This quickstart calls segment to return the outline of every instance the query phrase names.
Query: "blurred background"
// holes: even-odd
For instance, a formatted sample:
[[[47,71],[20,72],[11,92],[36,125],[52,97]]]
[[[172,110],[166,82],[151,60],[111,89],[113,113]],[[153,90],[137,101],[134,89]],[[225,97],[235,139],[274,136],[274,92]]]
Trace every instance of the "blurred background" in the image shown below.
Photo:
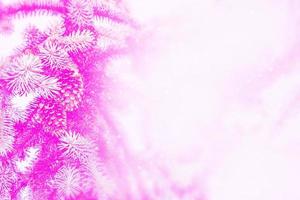
[[[193,0],[183,1],[179,0],[149,1],[128,0],[127,5],[133,17],[141,26],[141,31],[137,37],[137,45],[133,50],[130,58],[115,65],[118,70],[124,69],[118,76],[133,93],[126,95],[130,106],[127,106],[119,117],[120,123],[127,134],[129,146],[135,154],[150,160],[166,170],[174,187],[184,188],[185,194],[172,190],[181,199],[238,200],[299,199],[300,195],[296,188],[299,176],[298,167],[299,140],[298,109],[300,79],[298,55],[299,50],[299,5],[298,1],[244,0]],[[176,199],[174,196],[167,199]]]

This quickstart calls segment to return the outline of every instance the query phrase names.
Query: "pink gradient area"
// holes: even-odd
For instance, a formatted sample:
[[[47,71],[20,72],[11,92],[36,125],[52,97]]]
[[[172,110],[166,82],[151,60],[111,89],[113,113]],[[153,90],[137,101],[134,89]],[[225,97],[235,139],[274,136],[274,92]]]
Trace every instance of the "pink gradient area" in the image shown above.
[[[299,3],[295,1],[269,1],[265,0],[243,1],[234,0],[216,1],[190,1],[154,1],[148,2],[128,1],[133,16],[143,24],[145,32],[142,32],[140,37],[144,44],[144,51],[134,51],[129,75],[135,73],[134,78],[130,78],[123,73],[119,75],[130,88],[140,94],[128,99],[131,103],[119,117],[128,135],[129,148],[144,160],[167,172],[156,178],[170,181],[163,189],[174,194],[170,199],[244,200],[253,199],[259,200],[272,199],[276,200],[299,199],[300,194],[297,188],[299,180],[299,124],[299,68]],[[162,195],[153,199],[168,199]],[[137,109],[138,104],[143,110]]]
[[[300,193],[297,187],[300,178],[298,157],[299,149],[298,103],[300,78],[298,66],[299,2],[292,0],[273,1],[269,0],[254,0],[250,1],[228,0],[217,1],[213,0],[153,0],[149,1],[131,0],[65,0],[29,1],[0,1],[0,88],[1,92],[0,127],[0,199],[33,200],[37,199],[132,200],[299,200]]]

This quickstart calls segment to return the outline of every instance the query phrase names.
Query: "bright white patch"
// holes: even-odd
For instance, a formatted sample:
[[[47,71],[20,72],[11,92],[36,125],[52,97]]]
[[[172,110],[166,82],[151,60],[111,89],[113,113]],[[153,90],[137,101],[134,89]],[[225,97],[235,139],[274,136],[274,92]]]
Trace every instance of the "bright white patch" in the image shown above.
[[[29,113],[29,108],[31,103],[35,98],[35,94],[31,93],[27,95],[15,95],[10,98],[9,105],[7,112],[11,120],[16,121],[25,121]]]
[[[32,189],[28,186],[26,186],[22,188],[18,194],[18,200],[33,200],[33,198]]]
[[[40,151],[38,147],[31,147],[26,150],[26,155],[24,160],[17,160],[16,163],[17,170],[22,173],[27,173],[33,166],[38,157]]]
[[[32,93],[27,94],[29,95],[16,95],[11,98],[11,101],[12,107],[18,108],[22,110],[23,110],[27,109],[31,102],[35,99],[35,95]]]

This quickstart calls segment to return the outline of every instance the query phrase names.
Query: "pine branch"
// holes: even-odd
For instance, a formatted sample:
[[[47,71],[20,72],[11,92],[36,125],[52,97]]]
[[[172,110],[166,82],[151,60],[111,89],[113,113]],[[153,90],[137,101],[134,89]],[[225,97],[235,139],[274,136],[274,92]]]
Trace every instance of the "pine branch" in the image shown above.
[[[59,19],[55,21],[56,22],[51,23],[50,27],[46,30],[46,34],[50,37],[54,37],[54,38],[62,36],[65,32],[65,27],[64,23],[62,19]]]
[[[70,18],[71,22],[79,26],[80,27],[91,24],[93,16],[93,9],[89,0],[70,0],[69,4],[67,5],[68,17]]]
[[[0,109],[0,156],[5,156],[10,152],[13,150],[13,144],[15,140],[13,125],[13,122],[10,117],[6,112],[2,112]]]
[[[60,142],[58,146],[59,149],[63,151],[63,155],[67,157],[72,157],[70,158],[81,160],[79,161],[85,162],[93,154],[95,150],[95,146],[91,141],[75,132],[66,132],[65,135],[60,138]]]
[[[78,30],[78,31],[73,32],[69,35],[63,38],[62,41],[68,51],[78,52],[79,51],[83,51],[91,47],[95,42],[95,37],[93,33],[89,30],[85,30],[81,31]]]
[[[18,95],[28,94],[35,91],[36,87],[41,81],[45,77],[41,74],[42,70],[42,64],[40,60],[37,56],[30,54],[25,54],[18,57],[14,60],[12,64],[7,70],[5,76],[8,85],[8,89],[12,90],[13,94],[20,94]]]
[[[58,44],[58,42],[52,41],[48,38],[40,47],[39,49],[40,51],[39,56],[41,59],[43,64],[53,69],[60,69],[65,68],[70,60],[69,56],[67,52],[63,47],[63,46]],[[57,37],[58,41],[59,39],[60,41],[61,37],[57,35],[52,35],[53,37]]]
[[[46,98],[54,97],[57,93],[58,94],[60,89],[61,89],[57,78],[51,77],[49,77],[45,76],[38,85],[36,89],[36,94],[39,96]]]
[[[103,1],[93,0],[94,13],[94,17],[96,18],[100,18],[105,17],[109,18],[119,23],[127,23],[129,18],[125,13],[126,13],[124,6],[120,5],[120,3],[116,3],[116,1],[104,0]]]
[[[13,135],[2,133],[0,133],[0,156],[6,156],[8,153],[12,151],[13,145],[15,139]]]
[[[60,2],[54,1],[49,0],[49,1],[30,0],[30,1],[25,0],[20,2],[9,5],[9,6],[2,12],[6,14],[4,15],[22,18],[26,16],[39,15],[47,15],[52,14],[50,15],[58,14],[62,14],[65,12],[65,8],[63,6]]]
[[[80,193],[81,189],[80,185],[81,183],[81,178],[80,171],[76,168],[72,166],[64,166],[55,174],[54,179],[50,181],[50,186],[56,189],[60,198],[73,198],[77,196]]]
[[[2,163],[0,163],[0,193],[1,195],[7,193],[5,192],[10,192],[11,188],[15,182],[17,178],[16,174],[15,173],[12,168],[2,165]],[[2,195],[1,198],[3,197]]]

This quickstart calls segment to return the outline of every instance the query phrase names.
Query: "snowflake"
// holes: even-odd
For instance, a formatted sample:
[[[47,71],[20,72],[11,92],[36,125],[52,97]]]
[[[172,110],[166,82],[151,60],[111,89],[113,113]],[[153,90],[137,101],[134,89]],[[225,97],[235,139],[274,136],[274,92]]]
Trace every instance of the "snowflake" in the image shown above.
[[[0,193],[5,193],[9,192],[12,186],[15,182],[17,177],[16,176],[16,175],[12,170],[11,168],[3,166],[0,162]]]
[[[59,83],[58,84],[58,79],[53,77],[44,77],[41,81],[39,85],[36,90],[37,95],[47,98],[50,97],[54,97],[55,94],[58,94],[58,91],[61,89]]]
[[[40,83],[40,81],[43,77],[42,73],[41,75],[42,69],[42,65],[40,60],[38,57],[31,54],[25,54],[15,59],[12,65],[6,73],[6,78],[8,81],[8,85],[9,89],[12,89],[13,93],[23,95],[35,90],[36,86]]]
[[[47,41],[46,41],[42,47],[40,49],[40,55],[39,55],[42,60],[43,64],[47,65],[53,69],[64,68],[67,64],[69,62],[69,58],[67,52],[55,42]]]
[[[95,41],[95,37],[93,33],[91,31],[87,30],[79,31],[73,32],[67,36],[62,39],[62,42],[65,46],[68,51],[72,51],[77,52],[78,50],[82,51],[86,49],[91,47],[94,43]]]
[[[80,193],[81,189],[80,184],[81,180],[81,176],[79,170],[74,167],[68,166],[64,166],[58,171],[54,178],[51,182],[52,188],[53,186],[56,190],[57,189],[58,194],[64,196],[68,198],[73,198]]]
[[[68,11],[68,15],[73,23],[78,25],[81,26],[87,25],[91,23],[93,15],[93,9],[89,0],[71,0],[68,6],[67,7]]]
[[[93,143],[89,140],[85,138],[77,133],[73,132],[66,132],[65,135],[60,138],[60,140],[59,149],[64,151],[64,156],[66,156],[79,159],[82,160],[84,160],[90,156],[93,152],[94,147]]]

